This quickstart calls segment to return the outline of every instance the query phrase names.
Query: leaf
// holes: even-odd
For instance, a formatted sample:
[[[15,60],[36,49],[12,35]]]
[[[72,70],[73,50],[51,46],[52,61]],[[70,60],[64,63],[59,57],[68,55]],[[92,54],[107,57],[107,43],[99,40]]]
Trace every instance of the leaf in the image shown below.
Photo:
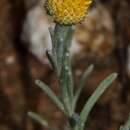
[[[49,30],[52,41],[54,37],[54,29],[51,27],[49,27]]]
[[[116,79],[117,75],[118,74],[114,73],[112,74],[106,78],[106,79],[102,81],[94,92],[89,99],[85,105],[83,109],[80,114],[79,129],[83,129],[86,121],[90,112],[95,104],[99,98],[109,86],[111,83],[112,85],[112,82]]]
[[[85,86],[85,83],[88,78],[92,72],[94,68],[94,65],[90,65],[85,71],[80,80],[79,86],[78,89],[75,94],[73,104],[73,109],[75,109],[77,101],[82,91],[84,86]]]
[[[129,117],[126,123],[122,126],[121,126],[119,130],[130,130],[130,114]]]
[[[49,127],[47,121],[43,118],[37,114],[33,112],[28,112],[28,116],[32,118],[34,120],[41,124],[43,126],[47,128]]]
[[[62,103],[52,90],[45,84],[39,80],[37,80],[35,81],[36,85],[38,85],[50,98],[50,100],[51,98],[53,102],[65,113],[63,104]]]
[[[51,51],[47,50],[46,53],[46,55],[53,69],[58,73],[58,69],[57,62],[54,56]]]
[[[67,111],[67,115],[70,116],[72,115],[71,106],[70,101],[70,97],[68,89],[68,74],[67,76],[68,73],[65,68],[64,66],[61,71],[60,80],[61,93],[62,99],[64,106],[65,110]]]

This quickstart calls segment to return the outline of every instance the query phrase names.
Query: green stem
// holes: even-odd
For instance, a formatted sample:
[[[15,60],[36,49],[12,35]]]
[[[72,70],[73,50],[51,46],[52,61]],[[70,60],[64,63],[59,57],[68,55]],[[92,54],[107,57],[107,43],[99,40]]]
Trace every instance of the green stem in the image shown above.
[[[61,71],[62,63],[63,53],[64,49],[63,51],[64,47],[64,42],[66,38],[67,32],[68,34],[69,27],[68,26],[64,26],[62,25],[56,24],[54,32],[54,36],[52,37],[55,38],[51,41],[53,41],[52,46],[52,52],[56,60],[57,64],[57,71],[58,77],[60,75]]]
[[[72,112],[73,92],[73,82],[71,68],[70,52],[69,52],[73,35],[74,30],[73,30],[72,26],[67,26],[56,24],[54,32],[54,36],[52,48],[52,53],[54,56],[56,60],[56,65],[55,65],[57,68],[57,73],[59,77],[60,81],[60,83],[62,99],[64,106],[68,114],[68,116],[72,116],[73,112]]]
[[[72,106],[73,100],[73,81],[71,67],[70,52],[69,53],[70,48],[71,40],[72,42],[73,30],[71,26],[70,29],[69,29],[65,39],[64,46],[63,56],[62,61],[62,68],[61,73],[62,71],[61,75],[60,80],[64,81],[62,85],[61,83],[61,86],[65,85],[66,87],[65,86],[67,93],[67,95],[63,98],[66,99],[65,103],[67,108],[69,112],[69,116],[72,116],[73,112]],[[68,97],[70,98],[67,98]]]

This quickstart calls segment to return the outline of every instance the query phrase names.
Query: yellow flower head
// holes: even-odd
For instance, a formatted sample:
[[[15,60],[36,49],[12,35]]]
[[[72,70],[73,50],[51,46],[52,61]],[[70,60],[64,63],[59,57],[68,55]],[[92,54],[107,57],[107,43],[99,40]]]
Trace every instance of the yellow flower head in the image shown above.
[[[46,3],[46,8],[48,12],[52,15],[53,15],[55,21],[61,24],[67,25],[70,24],[75,24],[81,21],[82,21],[85,16],[89,6],[90,6],[90,5],[92,1],[90,0],[47,0]]]

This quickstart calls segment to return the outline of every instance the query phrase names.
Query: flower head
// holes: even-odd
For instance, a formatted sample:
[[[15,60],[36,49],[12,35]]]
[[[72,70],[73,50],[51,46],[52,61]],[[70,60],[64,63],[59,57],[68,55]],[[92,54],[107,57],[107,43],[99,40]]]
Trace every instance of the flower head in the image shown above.
[[[90,0],[47,0],[46,3],[46,8],[48,12],[52,15],[53,15],[55,21],[61,24],[67,25],[70,24],[75,24],[81,21],[82,21],[85,16],[89,6],[90,6],[90,5],[92,1]]]

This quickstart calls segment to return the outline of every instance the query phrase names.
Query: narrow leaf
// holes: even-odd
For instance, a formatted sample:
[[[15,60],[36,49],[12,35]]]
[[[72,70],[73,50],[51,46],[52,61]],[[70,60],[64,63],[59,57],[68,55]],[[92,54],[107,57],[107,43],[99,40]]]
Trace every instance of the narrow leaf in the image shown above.
[[[51,89],[45,84],[39,80],[37,80],[35,81],[36,85],[38,85],[50,98],[50,100],[51,98],[53,102],[64,112],[64,107],[60,100],[59,99]]]
[[[58,69],[57,62],[54,56],[53,56],[51,51],[47,50],[46,53],[46,55],[53,69],[58,73]]]
[[[82,91],[84,86],[85,86],[85,83],[88,78],[92,72],[94,68],[94,66],[92,65],[90,65],[89,68],[86,69],[82,77],[81,77],[78,89],[75,94],[73,104],[73,108],[75,109],[77,101]]]
[[[130,130],[130,114],[129,117],[126,123],[122,126],[121,126],[119,130]]]
[[[54,29],[51,27],[49,27],[49,30],[52,41],[53,40],[54,34]]]
[[[68,85],[67,87],[68,83],[67,85],[68,81],[67,82],[68,78],[68,77],[65,67],[63,67],[61,72],[60,79],[60,80],[61,94],[63,103],[64,105],[65,110],[67,111],[67,115],[69,115],[70,117],[71,113],[71,108],[70,99],[68,91]]]
[[[41,124],[43,126],[47,128],[48,128],[48,124],[46,120],[37,114],[33,112],[28,112],[28,116],[32,118],[34,120]]]
[[[106,78],[106,79],[102,81],[94,92],[89,99],[85,105],[83,109],[80,114],[79,129],[83,129],[86,121],[91,110],[99,98],[110,85],[111,83],[112,85],[112,82],[116,79],[117,75],[118,74],[114,73],[112,74]]]

